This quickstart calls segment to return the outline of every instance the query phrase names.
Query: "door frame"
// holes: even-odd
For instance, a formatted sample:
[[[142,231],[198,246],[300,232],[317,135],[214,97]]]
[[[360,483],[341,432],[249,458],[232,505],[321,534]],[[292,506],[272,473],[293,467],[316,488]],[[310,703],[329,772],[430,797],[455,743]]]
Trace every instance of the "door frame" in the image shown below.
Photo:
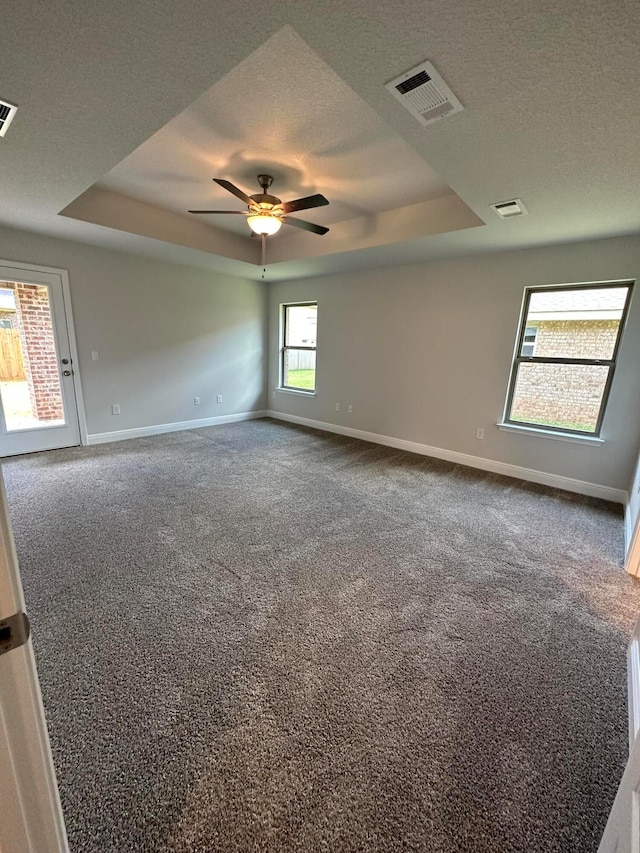
[[[640,513],[639,513],[630,537],[629,546],[625,563],[626,571],[636,577],[640,576]]]
[[[80,441],[82,446],[88,445],[88,434],[79,367],[79,359],[74,326],[68,271],[64,269],[37,265],[20,261],[0,259],[0,279],[2,279],[5,270],[20,271],[24,272],[27,279],[25,283],[29,283],[28,276],[30,272],[42,273],[58,277],[61,285],[68,340],[73,370],[73,379],[80,436]],[[6,280],[11,281],[16,277],[12,274]]]
[[[67,840],[31,639],[26,643],[5,653],[0,658],[2,677],[0,681],[0,800],[4,805],[0,835],[0,845],[5,853],[69,853]],[[8,514],[4,484],[0,476],[0,618],[6,618],[25,609],[24,599],[15,547]]]

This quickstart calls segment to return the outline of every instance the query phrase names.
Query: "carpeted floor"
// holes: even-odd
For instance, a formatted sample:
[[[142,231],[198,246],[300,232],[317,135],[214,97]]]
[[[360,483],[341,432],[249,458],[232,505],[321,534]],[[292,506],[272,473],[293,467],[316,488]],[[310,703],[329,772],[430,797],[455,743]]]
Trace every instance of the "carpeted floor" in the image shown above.
[[[640,605],[640,586],[622,570],[623,533],[620,507],[370,444],[264,420],[93,447],[51,452],[5,461],[4,471],[72,853],[226,851],[235,853],[342,851],[479,853],[595,851],[627,757],[625,648]]]

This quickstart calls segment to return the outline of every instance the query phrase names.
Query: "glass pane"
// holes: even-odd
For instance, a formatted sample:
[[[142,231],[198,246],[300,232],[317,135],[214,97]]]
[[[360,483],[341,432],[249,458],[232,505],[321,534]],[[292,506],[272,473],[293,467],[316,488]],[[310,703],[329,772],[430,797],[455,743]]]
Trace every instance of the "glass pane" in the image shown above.
[[[307,390],[315,390],[316,351],[290,349],[292,350],[285,350],[284,359],[284,369],[283,386]]]
[[[613,357],[614,349],[628,288],[622,287],[539,291],[531,295],[526,323],[528,327],[535,326],[535,357],[609,359]]]
[[[511,420],[551,426],[558,428],[575,431],[595,432],[603,394],[609,370],[609,366],[520,363],[510,414]]]
[[[301,346],[316,347],[317,305],[286,306],[286,334],[285,345],[294,347]]]
[[[48,288],[44,286],[9,282],[0,282],[0,319],[4,320],[0,329],[0,390],[7,431],[63,425],[65,422]]]

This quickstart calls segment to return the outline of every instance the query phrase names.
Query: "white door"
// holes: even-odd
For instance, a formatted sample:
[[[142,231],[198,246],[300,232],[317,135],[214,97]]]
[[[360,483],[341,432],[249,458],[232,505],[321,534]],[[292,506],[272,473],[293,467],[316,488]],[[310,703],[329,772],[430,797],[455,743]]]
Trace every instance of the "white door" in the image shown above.
[[[597,853],[639,853],[640,849],[639,837],[640,833],[640,744],[636,744],[630,755],[622,780]]]
[[[74,348],[68,287],[65,272],[45,268],[16,266],[0,261],[0,456],[5,456],[71,446],[80,444],[79,398],[79,383],[74,371]]]
[[[628,669],[628,694],[630,755],[597,853],[640,853],[640,618],[635,627],[627,653]]]
[[[0,475],[0,852],[10,853],[69,853],[53,765],[31,641],[24,629],[28,623],[21,616],[24,612],[24,602],[13,540],[7,514],[4,484]]]

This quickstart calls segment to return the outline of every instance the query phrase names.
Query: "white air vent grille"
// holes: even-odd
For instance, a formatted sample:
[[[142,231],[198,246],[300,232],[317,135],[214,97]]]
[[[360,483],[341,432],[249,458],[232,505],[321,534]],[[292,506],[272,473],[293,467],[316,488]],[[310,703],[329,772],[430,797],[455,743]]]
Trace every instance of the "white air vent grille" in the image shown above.
[[[514,199],[512,200],[504,201],[499,203],[491,204],[490,206],[499,217],[504,219],[524,215],[528,213],[523,203],[520,199]]]
[[[17,107],[7,102],[0,101],[0,137],[5,135],[17,111]]]
[[[463,106],[438,74],[431,62],[425,62],[386,84],[386,88],[425,126],[447,115],[463,110]]]

